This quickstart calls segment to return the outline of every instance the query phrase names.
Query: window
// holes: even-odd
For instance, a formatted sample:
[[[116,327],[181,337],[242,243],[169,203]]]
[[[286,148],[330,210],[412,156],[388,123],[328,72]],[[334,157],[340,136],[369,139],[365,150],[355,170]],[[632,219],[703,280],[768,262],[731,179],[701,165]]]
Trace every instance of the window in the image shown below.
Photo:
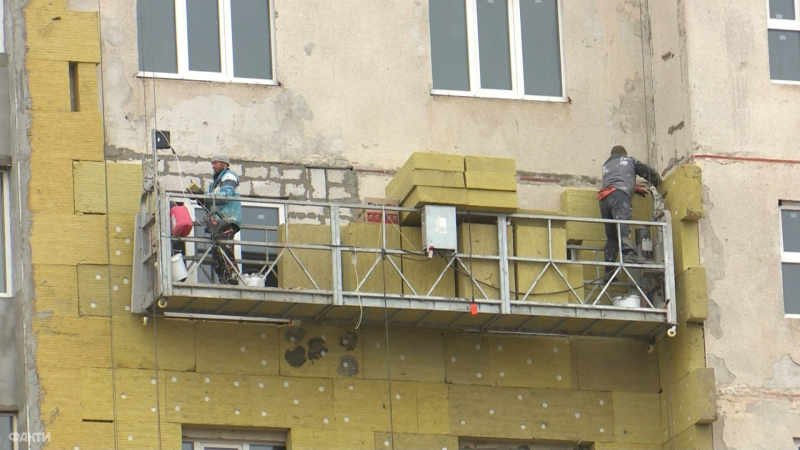
[[[267,84],[275,84],[274,51],[274,13],[272,0],[137,0],[139,66],[140,75],[170,78]]]
[[[800,19],[798,15],[800,11],[800,0],[769,0],[768,38],[770,77],[774,82],[796,84],[800,84]]]
[[[560,21],[560,0],[429,0],[433,94],[458,95],[481,97],[565,101]]]
[[[0,296],[10,296],[12,291],[11,286],[11,276],[10,225],[10,207],[9,184],[9,174],[5,171],[0,171],[0,201],[2,204],[0,210]]]
[[[286,431],[257,431],[243,430],[239,431],[225,430],[215,430],[183,429],[182,450],[286,450]]]
[[[780,207],[781,221],[781,253],[783,288],[784,303],[786,315],[800,318],[800,203],[788,204],[783,202]]]
[[[242,201],[242,228],[233,240],[239,241],[262,242],[277,242],[277,234],[278,226],[283,222],[282,205],[277,205]],[[247,274],[260,272],[265,264],[274,262],[277,257],[278,249],[252,245],[236,245],[233,250],[241,272]],[[205,213],[204,208],[191,201],[192,205],[189,209],[195,224],[192,234],[193,237],[212,238],[200,223]],[[211,266],[211,257],[209,254],[204,260],[204,264],[186,281],[204,283],[212,283],[213,272]],[[207,243],[188,243],[185,247],[185,254],[188,266],[189,261],[199,260],[207,249]],[[265,283],[267,287],[277,287],[277,266],[270,274]]]
[[[14,416],[6,413],[0,413],[0,450],[15,450],[15,443],[13,437],[13,435],[16,431],[14,420]]]

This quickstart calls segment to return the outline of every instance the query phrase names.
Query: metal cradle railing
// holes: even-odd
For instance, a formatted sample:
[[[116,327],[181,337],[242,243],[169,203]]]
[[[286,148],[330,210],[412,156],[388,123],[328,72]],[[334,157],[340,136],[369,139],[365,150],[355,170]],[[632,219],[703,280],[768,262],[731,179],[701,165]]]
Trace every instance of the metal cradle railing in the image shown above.
[[[489,253],[472,252],[471,245],[463,245],[458,252],[429,255],[403,234],[405,227],[386,217],[410,220],[420,213],[419,209],[325,202],[242,197],[243,204],[276,209],[277,222],[269,225],[243,225],[242,230],[255,229],[264,231],[265,240],[219,240],[215,243],[235,248],[264,249],[262,258],[238,258],[234,265],[240,282],[236,285],[217,284],[206,265],[216,247],[210,236],[201,234],[202,227],[196,222],[194,235],[181,238],[170,235],[170,206],[180,202],[190,205],[209,196],[164,193],[142,197],[142,211],[137,216],[132,311],[136,313],[161,309],[167,313],[242,320],[309,318],[320,320],[331,318],[356,321],[352,308],[358,308],[360,322],[367,308],[389,308],[393,317],[414,310],[413,320],[400,321],[414,325],[437,324],[455,327],[461,322],[483,330],[493,329],[591,334],[592,328],[603,328],[606,334],[623,335],[632,325],[645,324],[640,334],[651,334],[677,324],[671,228],[668,212],[658,210],[653,221],[621,221],[553,215],[493,213],[458,211],[458,221],[463,224],[492,224],[496,230],[497,251]],[[641,264],[603,261],[602,248],[566,241],[566,224],[597,227],[613,224],[619,234],[621,225],[650,228],[654,245],[653,258]],[[342,230],[364,211],[375,211],[382,220],[375,226],[379,233],[378,246],[343,245]],[[519,256],[509,243],[509,226],[535,222],[547,239],[538,257]],[[428,261],[430,257],[444,259],[434,283],[421,290],[404,270],[404,260]],[[292,226],[309,222],[309,215],[314,223],[329,229],[328,243],[313,243],[292,239]],[[369,269],[345,290],[343,268],[347,255],[371,259]],[[278,286],[276,275],[282,264],[289,263],[302,271],[305,286]],[[387,272],[401,280],[402,288],[393,292],[364,289],[368,281],[386,277]],[[433,295],[446,278],[453,276],[460,278],[460,286],[469,286],[469,295]],[[560,302],[539,301],[544,278],[562,284]],[[172,256],[176,251],[184,254],[190,276],[184,281],[173,279]],[[271,280],[256,286],[245,284],[244,265],[256,267],[262,279]],[[473,272],[473,265],[496,267],[496,284]],[[331,266],[325,274],[309,269],[311,260],[324,254]],[[613,300],[632,294],[642,302],[632,307],[615,306]],[[538,269],[538,276],[524,286],[515,272]],[[387,233],[397,232],[410,249],[387,241]],[[344,316],[335,312],[338,306],[351,312]],[[617,324],[612,328],[600,326],[605,320]],[[603,277],[608,269],[614,275]],[[545,324],[535,325],[540,318]]]

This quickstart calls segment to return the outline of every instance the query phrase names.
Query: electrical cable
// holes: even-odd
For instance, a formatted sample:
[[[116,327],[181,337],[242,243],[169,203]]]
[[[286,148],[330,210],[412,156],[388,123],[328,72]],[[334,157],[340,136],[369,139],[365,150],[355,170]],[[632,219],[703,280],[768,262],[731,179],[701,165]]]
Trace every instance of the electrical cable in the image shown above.
[[[390,352],[389,327],[389,321],[388,316],[386,278],[384,261],[381,261],[381,267],[383,282],[384,317],[385,323],[386,354],[387,362],[387,382],[389,406],[390,430],[391,449],[394,450],[393,412],[392,393],[391,385]],[[385,250],[381,255],[381,259],[386,258]]]

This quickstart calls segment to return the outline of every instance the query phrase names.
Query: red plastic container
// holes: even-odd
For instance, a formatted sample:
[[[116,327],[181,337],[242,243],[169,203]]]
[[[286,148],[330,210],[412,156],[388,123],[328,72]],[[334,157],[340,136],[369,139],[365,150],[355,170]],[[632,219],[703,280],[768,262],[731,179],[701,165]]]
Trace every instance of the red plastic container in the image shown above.
[[[184,205],[178,205],[170,208],[171,226],[171,232],[173,236],[182,237],[188,236],[192,232],[193,225],[189,211]]]

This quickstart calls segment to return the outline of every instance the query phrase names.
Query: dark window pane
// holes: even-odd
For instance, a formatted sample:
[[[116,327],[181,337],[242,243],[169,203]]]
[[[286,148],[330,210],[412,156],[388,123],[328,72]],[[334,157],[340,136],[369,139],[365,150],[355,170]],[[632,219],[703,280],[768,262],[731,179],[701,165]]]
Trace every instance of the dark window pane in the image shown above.
[[[281,445],[262,445],[250,444],[249,448],[251,449],[249,450],[285,450],[285,446]]]
[[[183,441],[181,450],[193,450],[194,448],[193,443],[191,442],[184,442]]]
[[[794,20],[795,18],[794,0],[769,0],[770,18],[777,19],[790,20]]]
[[[522,42],[525,95],[551,96],[558,97],[562,96],[559,31],[558,22],[557,0],[520,0]]]
[[[271,226],[276,227],[278,226],[278,210],[275,208],[262,207],[242,206],[242,221],[243,225]]]
[[[431,53],[433,80],[433,89],[466,91],[470,91],[467,41],[465,0],[429,0],[429,11],[431,42]]]
[[[506,0],[477,0],[478,36],[481,87],[487,89],[494,89],[511,90],[510,54],[508,12],[508,4]]]
[[[189,0],[187,4],[187,26],[188,48],[189,69],[193,71],[214,72],[221,72],[220,51],[219,20],[218,0]]]
[[[800,210],[781,210],[783,241],[783,251],[788,252],[800,252]]]
[[[177,73],[177,59],[175,21],[174,0],[137,0],[138,46],[139,70],[148,72]]]
[[[269,12],[269,0],[231,0],[231,22],[233,53],[234,76],[242,78],[272,79],[271,42]]]
[[[785,311],[786,314],[800,314],[800,264],[783,263],[782,266],[783,288]]]
[[[4,211],[5,211],[4,202],[5,201],[3,187],[2,178],[0,178],[0,293],[7,293],[6,278],[6,252],[5,229],[6,225]]]
[[[768,30],[770,75],[772,80],[795,81],[800,81],[800,32],[793,31],[773,30]]]
[[[12,416],[8,415],[0,415],[0,450],[14,450],[14,444],[11,440],[9,435],[14,432],[13,427],[13,420]]]

